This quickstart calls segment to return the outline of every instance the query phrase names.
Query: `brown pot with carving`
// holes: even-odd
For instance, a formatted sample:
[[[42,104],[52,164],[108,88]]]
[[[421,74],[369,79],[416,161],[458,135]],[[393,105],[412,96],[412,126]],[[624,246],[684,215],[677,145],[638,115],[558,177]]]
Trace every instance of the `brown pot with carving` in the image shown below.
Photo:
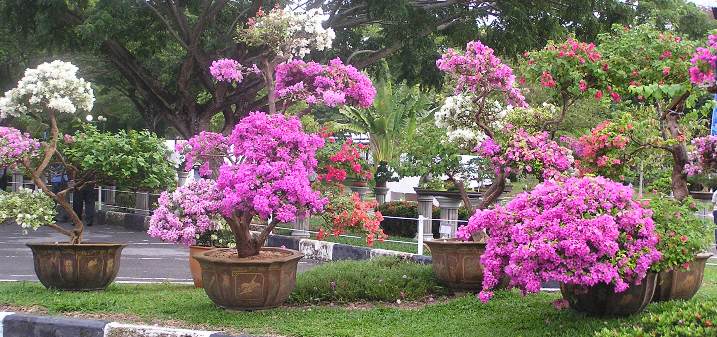
[[[697,254],[694,260],[688,263],[687,268],[679,267],[675,269],[665,270],[658,273],[656,289],[653,297],[653,301],[688,300],[694,296],[701,286],[703,280],[705,267],[707,260],[713,255],[710,253]]]
[[[119,270],[121,253],[126,244],[106,243],[88,243],[79,244],[61,243],[30,243],[26,245],[32,249],[35,272],[39,280],[46,288],[51,289],[77,291],[84,291],[103,290],[113,282]]]
[[[203,288],[202,279],[202,271],[199,263],[194,257],[194,256],[210,250],[214,249],[214,247],[199,246],[189,246],[189,264],[190,270],[195,288]]]
[[[260,255],[247,258],[238,258],[234,249],[214,249],[194,256],[201,266],[203,286],[210,299],[219,307],[235,310],[252,310],[273,308],[280,305],[284,302],[295,287],[297,266],[298,262],[304,255],[296,251],[282,248],[264,247],[261,251]]]
[[[423,242],[428,246],[431,253],[433,271],[439,281],[454,290],[478,291],[482,289],[483,274],[483,268],[480,262],[480,258],[485,251],[486,244],[472,241],[464,241],[454,238],[452,239],[442,239],[430,240]],[[499,287],[504,287],[507,283],[507,278],[501,280]]]
[[[614,285],[600,284],[590,287],[575,285],[561,284],[560,287],[563,298],[567,300],[571,308],[577,311],[598,316],[627,316],[640,312],[651,302],[655,289],[657,273],[648,273],[644,279],[638,285],[636,282],[630,285],[627,290],[619,293],[614,293]]]

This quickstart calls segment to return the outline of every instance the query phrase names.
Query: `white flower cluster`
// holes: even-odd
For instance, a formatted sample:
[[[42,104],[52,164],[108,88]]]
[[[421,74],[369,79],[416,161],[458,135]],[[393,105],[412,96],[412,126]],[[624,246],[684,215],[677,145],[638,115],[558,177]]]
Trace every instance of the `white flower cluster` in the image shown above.
[[[500,131],[503,127],[503,121],[506,116],[513,108],[510,106],[504,107],[497,101],[493,101],[486,104],[480,116],[477,115],[479,110],[474,101],[474,97],[469,94],[458,94],[460,95],[450,96],[445,99],[444,103],[435,115],[435,125],[440,128],[446,130],[449,141],[457,143],[466,148],[472,148],[487,138],[487,136],[479,126],[478,121],[495,132]]]
[[[39,189],[35,190],[21,188],[16,192],[4,192],[0,191],[0,222],[10,219],[22,228],[24,232],[31,230],[35,230],[41,226],[54,223],[56,214],[55,205],[53,200]]]
[[[279,9],[273,9],[268,14],[257,17],[255,23],[251,29],[257,30],[259,33],[254,43],[260,42],[274,49],[278,56],[287,59],[294,57],[304,58],[313,49],[321,51],[331,48],[336,33],[331,28],[325,29],[322,23],[328,18],[321,8],[311,9],[307,11],[301,10],[292,10],[287,8],[283,10]]]
[[[18,83],[17,87],[6,92],[4,96],[0,98],[0,118],[4,118],[8,115],[16,116],[31,113],[45,113],[49,108],[56,112],[73,114],[78,111],[90,111],[94,103],[94,94],[89,82],[76,76],[78,68],[70,63],[57,60],[52,62],[40,64],[36,69],[27,69],[23,77]]]

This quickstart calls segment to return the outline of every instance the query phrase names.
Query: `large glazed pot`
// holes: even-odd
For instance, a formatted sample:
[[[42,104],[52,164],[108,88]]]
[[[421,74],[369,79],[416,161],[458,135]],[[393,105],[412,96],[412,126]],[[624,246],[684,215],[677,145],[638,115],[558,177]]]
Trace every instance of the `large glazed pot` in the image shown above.
[[[482,289],[483,272],[483,268],[480,262],[480,257],[485,251],[486,243],[467,242],[456,239],[438,239],[425,241],[430,250],[432,258],[432,268],[438,280],[453,289],[460,290],[469,290],[476,291]]]
[[[27,243],[33,253],[34,266],[37,277],[44,286],[51,289],[82,291],[103,290],[115,279],[119,270],[121,253],[126,244],[106,243],[84,243],[80,244],[58,243]]]
[[[653,301],[665,301],[681,299],[682,300],[689,300],[694,296],[701,286],[703,279],[705,266],[706,262],[712,254],[708,253],[697,254],[695,259],[687,265],[686,270],[680,267],[676,269],[665,270],[658,273],[656,289],[653,297]]]
[[[202,278],[202,274],[201,276],[202,271],[199,263],[194,257],[194,256],[207,251],[214,249],[214,247],[198,246],[189,246],[189,263],[190,271],[192,275],[194,286],[197,288],[203,288]]]
[[[651,302],[655,289],[657,273],[648,273],[639,285],[635,284],[630,285],[628,289],[619,293],[615,293],[613,285],[600,284],[590,287],[562,284],[560,286],[561,292],[564,299],[566,299],[574,310],[592,315],[605,316],[625,316],[634,314],[640,312]]]
[[[272,308],[281,305],[288,297],[295,286],[297,265],[303,255],[297,251],[280,248],[265,247],[259,256],[247,258],[237,258],[235,249],[214,249],[194,256],[201,264],[203,285],[206,293],[215,304],[223,308],[237,310],[251,310]]]

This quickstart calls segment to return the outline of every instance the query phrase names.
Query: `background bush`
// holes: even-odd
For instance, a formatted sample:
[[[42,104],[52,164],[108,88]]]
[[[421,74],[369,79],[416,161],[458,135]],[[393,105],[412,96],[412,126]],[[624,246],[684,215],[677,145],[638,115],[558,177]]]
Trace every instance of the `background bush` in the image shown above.
[[[389,216],[393,217],[418,218],[418,203],[413,201],[391,201],[378,206],[378,211],[380,211],[384,217]],[[390,236],[397,236],[411,238],[415,238],[417,231],[417,221],[411,220],[385,218],[381,223],[384,232]],[[432,232],[436,238],[439,235],[440,223],[440,208],[433,205],[432,218],[435,219],[432,223]],[[458,213],[459,220],[467,220],[470,216],[469,212],[465,207],[460,207]]]
[[[446,289],[441,286],[435,278],[430,265],[423,265],[393,257],[384,257],[371,260],[361,261],[340,261],[327,263],[297,275],[297,282],[296,287],[288,301],[297,304],[307,304],[330,301],[343,303],[361,301],[377,301],[394,302],[399,299],[404,300],[416,300],[432,294],[447,294]]]

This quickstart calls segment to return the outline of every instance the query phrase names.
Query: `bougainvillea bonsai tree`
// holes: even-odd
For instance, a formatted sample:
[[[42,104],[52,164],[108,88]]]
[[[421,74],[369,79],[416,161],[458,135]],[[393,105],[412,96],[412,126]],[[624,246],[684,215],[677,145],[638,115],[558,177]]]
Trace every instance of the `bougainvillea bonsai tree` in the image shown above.
[[[488,210],[479,210],[470,219],[468,224],[459,228],[458,237],[469,240],[476,232],[486,230],[489,234],[486,251],[480,259],[484,268],[483,289],[478,296],[486,303],[492,296],[492,291],[499,283],[500,278],[505,274],[510,278],[510,286],[519,288],[524,293],[534,293],[540,290],[541,282],[556,281],[566,284],[589,286],[600,284],[612,285],[615,292],[624,292],[631,283],[641,282],[652,264],[660,260],[660,253],[656,248],[658,241],[650,211],[633,199],[633,193],[630,188],[601,177],[571,178],[560,181],[550,180],[538,185],[531,191],[520,194],[504,206],[500,205]]]
[[[715,172],[717,171],[717,136],[706,136],[693,139],[692,142],[693,149],[688,154],[688,162],[685,168],[687,174],[691,176],[702,173]]]
[[[516,84],[512,69],[495,56],[492,49],[477,41],[472,41],[466,47],[466,51],[463,55],[449,49],[437,62],[438,68],[446,72],[455,85],[454,91],[455,95],[448,97],[436,116],[436,126],[447,130],[450,139],[460,141],[483,157],[489,159],[493,165],[495,176],[492,184],[484,195],[478,208],[485,208],[494,203],[504,190],[508,174],[519,173],[535,174],[542,178],[565,172],[572,166],[572,157],[569,150],[552,141],[547,133],[537,132],[532,133],[504,121],[514,108],[528,110],[526,102]],[[464,205],[471,205],[462,182],[458,181],[457,186],[463,198]]]
[[[693,134],[699,132],[696,127],[700,118],[699,109],[709,110],[709,105],[697,106],[698,100],[707,92],[700,86],[704,77],[696,75],[694,70],[690,70],[691,62],[698,63],[703,50],[699,50],[694,58],[696,44],[674,33],[657,30],[653,25],[646,24],[630,28],[614,26],[612,33],[600,35],[600,49],[611,68],[608,76],[613,88],[622,96],[622,106],[631,111],[639,111],[643,108],[650,108],[652,113],[635,116],[645,121],[649,121],[651,126],[642,136],[634,138],[635,146],[646,149],[655,149],[669,154],[672,160],[671,186],[674,197],[681,201],[688,196],[687,177],[686,167],[689,161],[687,145]]]
[[[90,84],[77,76],[78,68],[68,62],[55,61],[41,64],[36,69],[28,69],[16,87],[7,92],[0,100],[0,117],[29,115],[49,124],[48,139],[42,143],[29,135],[13,128],[5,127],[0,128],[0,167],[21,167],[32,179],[36,187],[64,209],[75,227],[67,229],[49,220],[55,209],[41,210],[48,204],[41,199],[34,203],[26,198],[39,197],[37,193],[24,192],[11,198],[24,198],[29,204],[38,206],[37,215],[31,222],[23,208],[6,209],[4,216],[12,218],[24,227],[36,229],[41,225],[47,226],[67,236],[71,244],[78,244],[82,242],[83,223],[67,200],[68,193],[96,183],[108,182],[120,186],[129,185],[154,189],[170,184],[174,178],[174,171],[167,159],[167,150],[162,141],[148,133],[112,134],[99,132],[91,127],[72,136],[61,134],[56,121],[59,116],[88,112],[93,108],[94,96]],[[52,163],[61,163],[74,184],[55,193],[46,185],[45,170]]]

